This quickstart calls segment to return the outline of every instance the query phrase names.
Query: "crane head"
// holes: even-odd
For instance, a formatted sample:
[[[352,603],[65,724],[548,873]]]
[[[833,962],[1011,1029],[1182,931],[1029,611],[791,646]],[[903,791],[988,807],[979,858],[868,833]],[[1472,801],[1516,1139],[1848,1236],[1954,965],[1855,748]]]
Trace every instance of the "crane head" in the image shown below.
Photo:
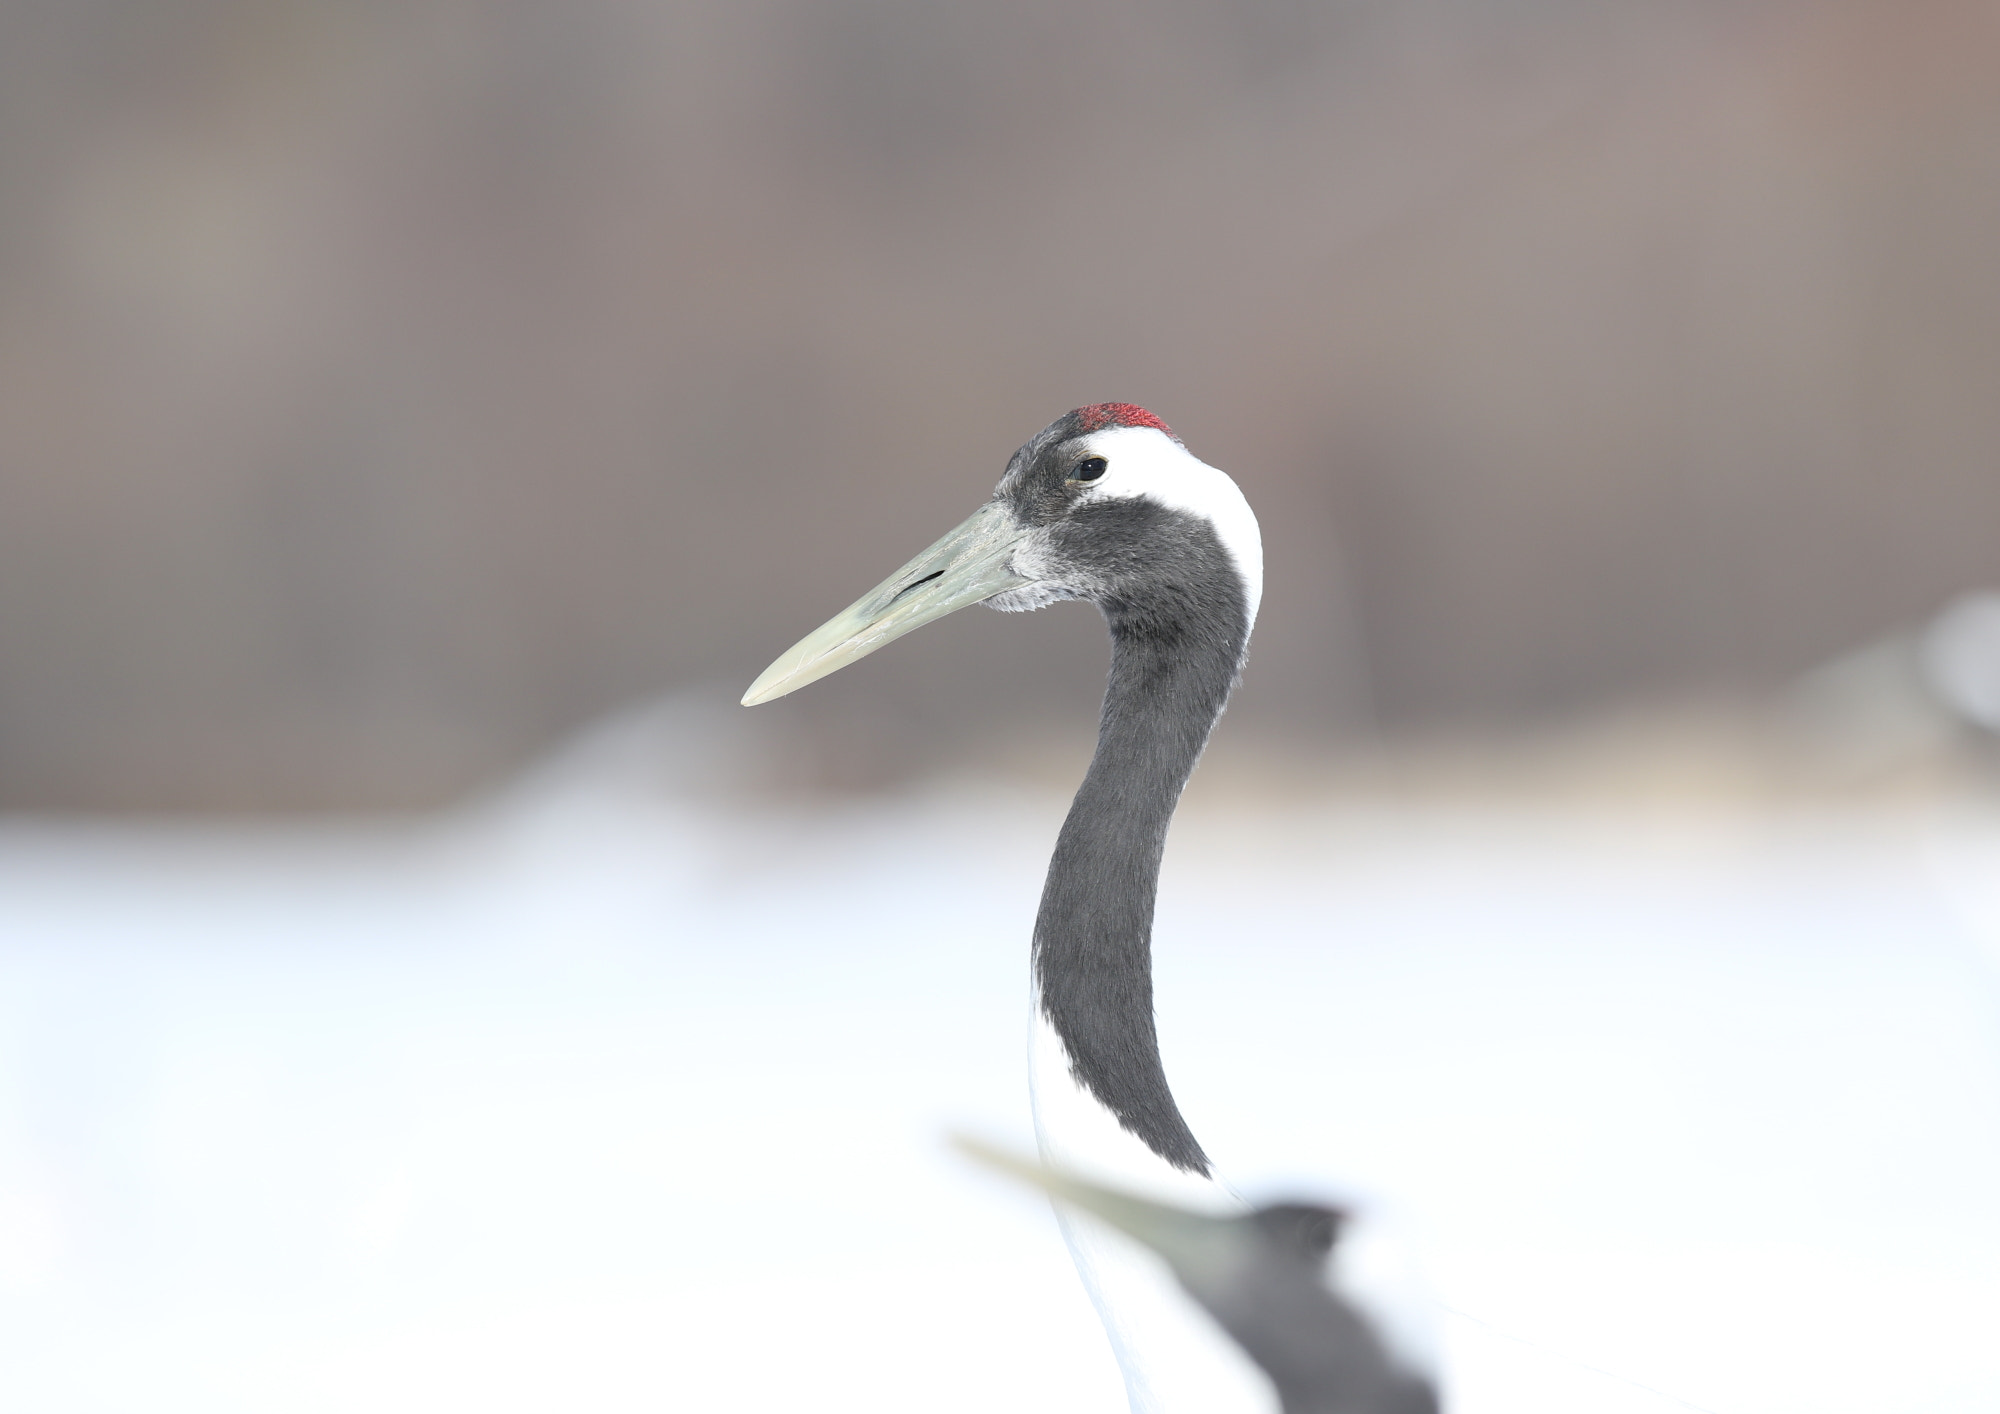
[[[1246,638],[1261,589],[1262,549],[1255,518],[1232,479],[1194,457],[1160,419],[1134,404],[1106,403],[1076,409],[1050,424],[1015,453],[991,498],[971,516],[774,662],[745,692],[744,706],[763,703],[795,691],[927,623],[981,601],[1004,611],[1031,611],[1068,598],[1133,607],[1184,601],[1233,617]]]

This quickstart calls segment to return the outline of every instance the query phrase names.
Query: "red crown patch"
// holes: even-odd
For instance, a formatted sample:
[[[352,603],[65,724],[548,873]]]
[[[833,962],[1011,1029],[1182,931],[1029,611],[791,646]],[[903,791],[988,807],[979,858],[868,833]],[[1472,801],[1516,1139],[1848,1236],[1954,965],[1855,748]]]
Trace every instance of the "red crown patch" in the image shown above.
[[[1166,423],[1142,407],[1128,403],[1102,403],[1078,409],[1077,413],[1085,434],[1115,427],[1149,427],[1173,435]]]

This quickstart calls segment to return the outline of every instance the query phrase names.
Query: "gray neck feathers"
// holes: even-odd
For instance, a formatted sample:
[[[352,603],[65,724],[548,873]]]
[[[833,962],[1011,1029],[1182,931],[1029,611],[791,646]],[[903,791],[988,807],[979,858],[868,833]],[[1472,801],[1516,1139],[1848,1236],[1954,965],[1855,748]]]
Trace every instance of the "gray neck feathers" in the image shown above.
[[[1236,681],[1248,635],[1247,604],[1240,575],[1208,525],[1188,518],[1153,581],[1101,603],[1112,634],[1112,660],[1095,755],[1057,839],[1036,922],[1034,956],[1041,1008],[1067,1049],[1074,1077],[1162,1159],[1186,1171],[1207,1175],[1210,1162],[1178,1111],[1158,1051],[1153,1008],[1151,929],[1163,846],[1180,794]]]

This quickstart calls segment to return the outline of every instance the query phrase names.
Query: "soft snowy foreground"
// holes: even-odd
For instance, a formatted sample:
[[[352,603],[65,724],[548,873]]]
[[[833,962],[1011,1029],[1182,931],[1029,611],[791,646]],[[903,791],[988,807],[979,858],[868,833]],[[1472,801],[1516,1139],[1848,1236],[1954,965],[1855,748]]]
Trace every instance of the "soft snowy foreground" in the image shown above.
[[[950,1127],[1024,1143],[1025,936],[1061,800],[968,791],[816,814],[758,815],[546,789],[422,829],[112,827],[19,821],[0,829],[0,1407],[40,1414],[265,1411],[1096,1411],[1121,1407],[1115,1373],[1044,1208],[969,1170],[940,1146]],[[1980,930],[1999,926],[2000,833],[1974,816],[1698,815],[1297,806],[1189,812],[1171,848],[1158,947],[1167,1063],[1195,1127],[1244,1191],[1372,1194],[1423,1254],[1457,1414],[1942,1414],[2000,1409],[2000,979]]]

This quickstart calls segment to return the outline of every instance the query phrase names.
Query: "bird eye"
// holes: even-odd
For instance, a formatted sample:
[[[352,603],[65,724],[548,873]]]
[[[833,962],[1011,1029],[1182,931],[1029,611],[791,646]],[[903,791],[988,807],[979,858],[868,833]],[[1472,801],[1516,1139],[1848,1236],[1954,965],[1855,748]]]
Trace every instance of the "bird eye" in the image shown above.
[[[1309,1220],[1304,1233],[1305,1240],[1310,1251],[1323,1256],[1331,1251],[1335,1240],[1335,1224],[1330,1215],[1316,1215]]]
[[[1079,463],[1072,474],[1072,480],[1084,482],[1094,481],[1104,475],[1108,467],[1106,459],[1102,457],[1090,457]]]

